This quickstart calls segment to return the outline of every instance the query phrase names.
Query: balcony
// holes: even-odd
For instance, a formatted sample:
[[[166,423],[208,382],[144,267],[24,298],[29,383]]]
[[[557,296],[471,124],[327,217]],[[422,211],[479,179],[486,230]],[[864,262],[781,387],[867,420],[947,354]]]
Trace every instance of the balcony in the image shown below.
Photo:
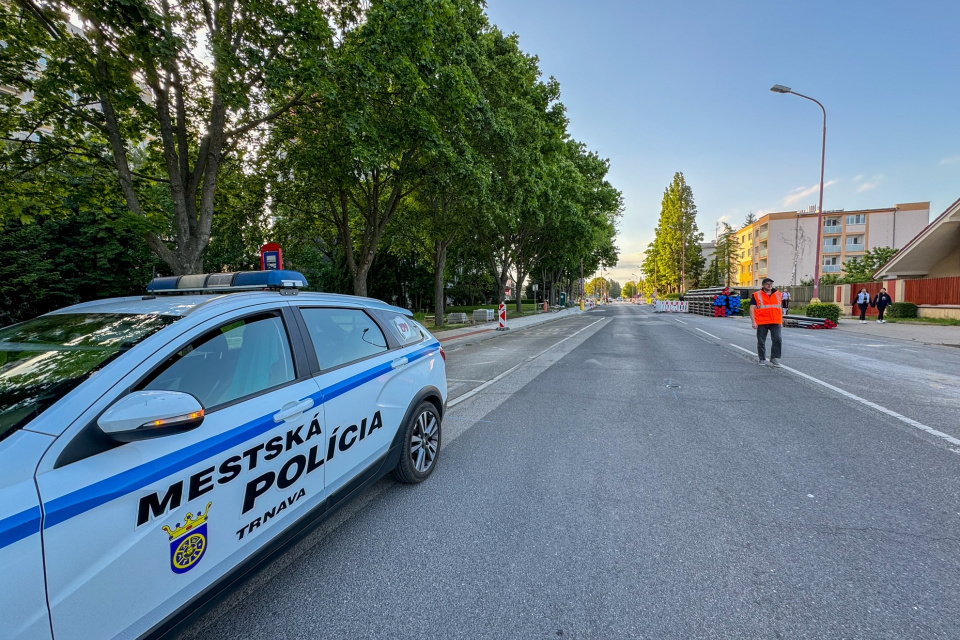
[[[763,241],[767,240],[768,236],[768,232],[769,231],[765,230],[760,232],[759,237],[759,241]]]
[[[841,245],[837,244],[823,244],[823,253],[827,254],[840,253],[841,251]]]
[[[858,244],[849,244],[845,245],[845,252],[849,253],[852,252],[865,252],[865,245],[862,243]]]
[[[842,225],[825,225],[823,233],[826,235],[835,234],[840,234],[844,231]]]
[[[823,265],[822,270],[823,273],[840,273],[843,265]]]
[[[767,258],[768,254],[768,249],[764,248],[760,250],[758,254],[759,258]]]
[[[768,269],[765,267],[758,269],[756,275],[760,277],[763,277],[768,275]]]

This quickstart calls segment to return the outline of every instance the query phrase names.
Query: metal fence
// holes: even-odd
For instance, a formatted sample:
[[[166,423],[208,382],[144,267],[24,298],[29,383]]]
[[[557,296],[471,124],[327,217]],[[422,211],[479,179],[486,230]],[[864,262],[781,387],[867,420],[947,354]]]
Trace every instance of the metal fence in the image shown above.
[[[798,285],[791,285],[789,286],[780,286],[776,288],[781,291],[790,291],[791,299],[790,306],[804,306],[810,303],[813,297],[813,293],[814,289],[813,285],[804,286]],[[831,285],[821,285],[819,295],[821,302],[835,302],[835,286]]]

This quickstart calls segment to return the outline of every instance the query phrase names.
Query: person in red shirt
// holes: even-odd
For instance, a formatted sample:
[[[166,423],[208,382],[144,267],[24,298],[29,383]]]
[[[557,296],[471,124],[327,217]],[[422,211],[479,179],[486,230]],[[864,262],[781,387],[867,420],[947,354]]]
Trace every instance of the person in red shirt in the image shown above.
[[[776,367],[780,366],[782,339],[782,319],[783,315],[781,294],[773,288],[774,281],[770,278],[763,278],[762,283],[762,289],[753,294],[750,308],[750,312],[753,328],[757,330],[757,350],[760,365],[766,365],[766,338],[769,333],[772,342],[770,364]]]

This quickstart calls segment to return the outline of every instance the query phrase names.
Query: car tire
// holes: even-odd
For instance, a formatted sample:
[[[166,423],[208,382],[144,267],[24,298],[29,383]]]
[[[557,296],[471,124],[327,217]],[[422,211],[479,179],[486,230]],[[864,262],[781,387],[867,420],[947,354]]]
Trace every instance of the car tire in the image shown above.
[[[399,461],[393,472],[394,478],[401,483],[412,484],[422,482],[433,472],[440,449],[441,435],[441,424],[438,410],[435,405],[428,401],[423,401],[416,408],[404,427],[403,444]]]

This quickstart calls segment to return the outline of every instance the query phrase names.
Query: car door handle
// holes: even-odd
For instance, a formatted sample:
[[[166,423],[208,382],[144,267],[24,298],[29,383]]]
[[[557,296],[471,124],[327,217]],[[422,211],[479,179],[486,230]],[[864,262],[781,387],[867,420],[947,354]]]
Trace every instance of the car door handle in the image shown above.
[[[392,361],[392,365],[393,369],[397,369],[401,368],[409,363],[408,357],[401,357]]]
[[[280,412],[276,413],[273,417],[274,421],[278,423],[301,414],[314,406],[314,402],[312,398],[308,398],[298,402],[294,401],[287,403],[282,407]]]

